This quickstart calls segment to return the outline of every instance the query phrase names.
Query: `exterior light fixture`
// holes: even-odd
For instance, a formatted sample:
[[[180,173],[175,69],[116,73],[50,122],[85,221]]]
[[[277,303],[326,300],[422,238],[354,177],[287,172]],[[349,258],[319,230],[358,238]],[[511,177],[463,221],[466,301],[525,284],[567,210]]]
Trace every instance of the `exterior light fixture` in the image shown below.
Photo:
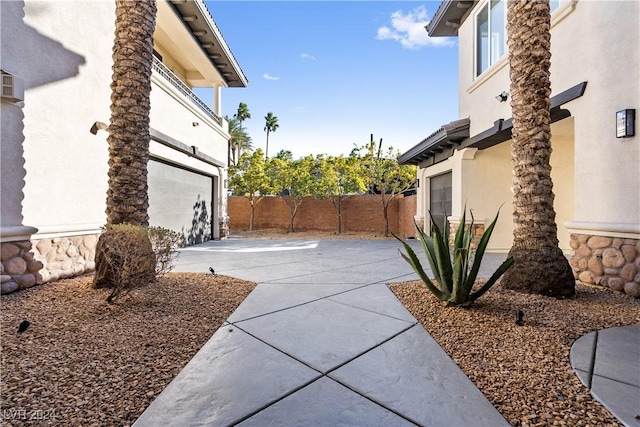
[[[616,138],[624,138],[631,137],[635,135],[635,109],[625,109],[616,112]]]
[[[505,91],[502,92],[494,98],[500,102],[504,102],[508,100],[507,99],[509,95],[509,93]]]
[[[102,122],[96,120],[90,129],[90,132],[94,135],[96,135],[99,129],[100,130],[105,130],[105,132],[108,128],[108,125]]]

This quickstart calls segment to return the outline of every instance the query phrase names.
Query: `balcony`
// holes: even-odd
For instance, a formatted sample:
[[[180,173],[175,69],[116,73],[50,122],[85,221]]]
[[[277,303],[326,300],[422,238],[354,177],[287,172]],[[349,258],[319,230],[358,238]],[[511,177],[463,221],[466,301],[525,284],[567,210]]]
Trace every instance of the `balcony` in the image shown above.
[[[222,119],[210,108],[178,77],[157,58],[153,56],[153,63],[152,68],[163,77],[180,93],[193,104],[198,107],[201,111],[213,120],[219,125],[222,126]]]

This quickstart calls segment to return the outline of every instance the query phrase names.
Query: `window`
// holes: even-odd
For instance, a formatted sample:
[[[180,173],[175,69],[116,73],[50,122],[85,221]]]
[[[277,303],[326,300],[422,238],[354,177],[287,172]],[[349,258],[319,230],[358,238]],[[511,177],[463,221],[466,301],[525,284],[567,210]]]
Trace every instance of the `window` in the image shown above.
[[[485,70],[495,63],[505,54],[506,40],[506,17],[505,0],[491,0],[482,7],[476,17],[476,77],[483,73]]]
[[[483,72],[503,57],[506,51],[506,9],[505,0],[491,0],[481,7],[476,17],[476,77],[480,76]],[[550,4],[550,13],[556,11],[565,0],[549,0]]]

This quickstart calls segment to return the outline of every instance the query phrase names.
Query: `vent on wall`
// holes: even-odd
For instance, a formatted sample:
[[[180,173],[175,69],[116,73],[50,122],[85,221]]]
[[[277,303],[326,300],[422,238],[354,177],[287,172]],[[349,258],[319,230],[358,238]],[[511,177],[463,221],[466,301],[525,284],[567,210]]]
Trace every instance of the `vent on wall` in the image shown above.
[[[2,71],[2,101],[13,102],[19,102],[24,100],[24,85],[22,79]]]

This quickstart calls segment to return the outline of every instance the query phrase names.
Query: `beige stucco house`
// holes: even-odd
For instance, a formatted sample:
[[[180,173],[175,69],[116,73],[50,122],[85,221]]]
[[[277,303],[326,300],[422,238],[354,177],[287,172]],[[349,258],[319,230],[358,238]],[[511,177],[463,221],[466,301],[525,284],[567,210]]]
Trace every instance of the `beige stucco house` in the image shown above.
[[[1,112],[1,187],[2,293],[93,270],[95,243],[105,221],[108,161],[107,126],[110,118],[111,53],[114,37],[115,1],[1,1],[1,62],[3,85]],[[189,243],[224,237],[226,224],[226,172],[228,157],[228,125],[221,115],[222,90],[229,87],[245,87],[248,81],[202,0],[158,0],[151,96],[149,185],[150,223],[183,232]],[[213,87],[213,99],[202,101],[191,91],[193,87]]]
[[[633,126],[631,115],[640,108],[640,2],[614,1],[552,0],[551,61],[552,172],[560,247],[568,253],[577,278],[584,282],[600,284],[640,296],[640,139],[637,135],[621,137],[617,112],[628,110],[629,129]],[[459,52],[459,116],[432,133],[400,157],[401,163],[418,165],[419,182],[417,220],[424,221],[430,209],[439,219],[448,216],[454,226],[459,222],[464,204],[473,209],[476,219],[483,223],[491,221],[499,207],[505,204],[488,249],[495,252],[507,252],[512,244],[510,139],[511,133],[510,85],[506,41],[506,1],[457,1],[443,0],[427,28],[430,37],[457,37]]]

